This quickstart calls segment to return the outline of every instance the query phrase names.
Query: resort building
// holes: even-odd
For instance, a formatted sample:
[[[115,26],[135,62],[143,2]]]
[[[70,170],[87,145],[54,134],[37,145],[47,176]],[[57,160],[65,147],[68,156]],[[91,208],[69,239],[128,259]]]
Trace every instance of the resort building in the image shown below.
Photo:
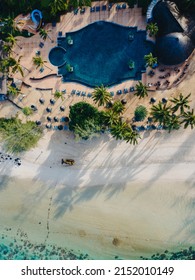
[[[155,51],[159,61],[160,62],[165,65],[175,65],[180,64],[186,60],[190,56],[194,50],[195,42],[195,24],[194,19],[185,16],[180,13],[178,8],[174,2],[168,1],[154,1],[158,3],[156,3],[153,8],[151,13],[152,17],[147,20],[157,23],[159,29],[158,34],[156,41]]]

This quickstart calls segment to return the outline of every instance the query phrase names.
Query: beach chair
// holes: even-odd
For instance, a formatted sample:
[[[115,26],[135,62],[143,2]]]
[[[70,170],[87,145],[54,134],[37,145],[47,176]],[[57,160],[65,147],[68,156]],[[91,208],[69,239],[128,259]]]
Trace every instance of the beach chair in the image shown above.
[[[130,87],[130,92],[134,92],[135,88],[134,90],[134,87]]]
[[[44,44],[43,42],[40,42],[39,47],[42,48],[43,48]]]
[[[122,94],[122,90],[117,90],[117,95],[118,95]]]
[[[91,98],[93,96],[91,95],[93,94],[89,93],[88,92],[87,97]]]
[[[96,6],[95,10],[96,12],[100,12],[100,6]]]
[[[95,12],[95,7],[91,7],[90,10],[90,12]]]
[[[71,95],[73,95],[77,92],[76,91],[74,88],[71,92]]]
[[[102,11],[106,11],[107,8],[106,5],[103,5],[102,7]]]
[[[128,94],[128,89],[126,88],[125,87],[123,91],[125,95],[127,92]]]
[[[83,8],[80,10],[80,14],[84,14],[85,12],[85,8]]]
[[[113,98],[114,95],[114,92],[112,91],[111,90],[110,94]]]
[[[59,31],[58,33],[58,37],[61,37],[62,35],[62,31]]]
[[[126,9],[126,4],[124,2],[122,5],[122,9]]]
[[[77,15],[78,14],[78,10],[80,9],[76,8],[74,11],[74,15]]]

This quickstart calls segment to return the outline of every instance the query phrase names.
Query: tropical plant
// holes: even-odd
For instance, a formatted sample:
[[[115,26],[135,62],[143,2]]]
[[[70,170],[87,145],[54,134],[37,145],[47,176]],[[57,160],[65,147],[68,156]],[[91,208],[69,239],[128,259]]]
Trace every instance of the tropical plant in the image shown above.
[[[130,70],[134,69],[135,67],[135,62],[133,60],[129,60],[128,65]]]
[[[63,0],[53,0],[49,5],[51,9],[51,15],[55,16],[56,15],[61,12],[66,11],[68,7],[68,4]]]
[[[35,147],[38,141],[41,137],[42,136],[42,132],[41,128],[37,126],[34,122],[30,121],[25,122],[27,123],[20,122],[22,121],[17,118],[13,118],[7,119],[1,118],[0,121],[0,134],[1,138],[4,142],[5,149],[10,152],[17,153],[18,153],[29,150],[30,148]]]
[[[9,96],[17,96],[20,92],[20,90],[15,87],[14,87],[10,85],[8,87],[8,91],[7,92]]]
[[[12,49],[12,45],[10,44],[8,44],[4,43],[2,49],[4,54],[6,55],[10,55],[12,52],[16,54]]]
[[[23,114],[27,116],[32,115],[33,111],[30,107],[24,107],[22,110]]]
[[[73,68],[70,64],[66,64],[66,68],[67,72],[73,72]]]
[[[42,59],[41,56],[36,56],[31,59],[33,59],[33,63],[36,67],[36,69],[39,68],[43,68],[44,66],[51,70],[53,70],[46,65],[47,61]]]
[[[48,37],[50,40],[51,42],[52,40],[48,33],[50,30],[46,30],[42,28],[39,29],[39,33],[40,37],[45,41]]]
[[[171,106],[168,106],[167,103],[163,104],[160,102],[159,101],[158,105],[153,105],[151,109],[151,115],[154,122],[158,122],[161,124],[159,125],[163,125],[167,126],[165,125],[170,122],[171,114],[172,113],[171,110]]]
[[[146,91],[148,91],[148,87],[145,85],[140,81],[139,81],[137,85],[136,83],[136,88],[135,95],[139,97],[139,99],[141,98],[145,98],[143,97],[148,96],[148,92]]]
[[[22,56],[19,56],[18,60],[17,60],[14,58],[10,56],[11,57],[9,57],[5,59],[1,60],[0,64],[0,68],[2,72],[9,72],[11,68],[13,74],[14,73],[19,72],[23,77],[24,75],[23,70],[21,64],[20,66],[20,61]]]
[[[136,131],[135,132],[132,128],[128,130],[124,133],[123,139],[128,143],[133,144],[133,145],[138,144],[138,139],[141,138],[139,133]]]
[[[195,120],[194,109],[190,110],[192,111],[184,112],[182,116],[181,115],[182,119],[181,124],[185,124],[184,125],[185,130],[188,126],[191,126],[191,129],[194,128],[195,124]]]
[[[135,121],[142,121],[146,118],[147,114],[147,110],[145,106],[141,105],[139,106],[135,109],[134,115]]]
[[[117,114],[122,114],[124,112],[125,108],[124,104],[121,104],[123,103],[119,100],[115,101],[112,107],[112,111]]]
[[[105,112],[103,112],[103,117],[104,123],[105,125],[110,127],[111,126],[117,124],[118,121],[119,123],[119,117],[113,110],[109,110]]]
[[[107,88],[102,85],[100,86],[95,88],[92,94],[94,102],[98,104],[98,106],[103,106],[111,100],[111,96],[109,92],[108,93]]]
[[[149,35],[150,37],[155,36],[158,32],[158,28],[157,23],[156,23],[150,22],[152,23],[148,23],[146,27],[146,30],[149,31]]]
[[[121,140],[125,137],[124,136],[128,129],[130,129],[130,128],[126,122],[124,122],[118,121],[116,124],[112,125],[110,130],[111,134],[115,139],[116,137],[116,140]]]
[[[172,108],[173,112],[178,112],[176,111],[180,110],[180,114],[183,114],[185,110],[186,109],[190,109],[190,106],[188,105],[190,101],[189,100],[190,95],[191,97],[191,93],[185,97],[182,94],[181,92],[178,98],[174,98],[170,100],[173,104],[175,104]]]
[[[157,61],[157,57],[153,57],[153,55],[154,54],[150,53],[149,54],[144,56],[144,61],[145,59],[146,63],[149,67],[153,67],[155,63],[156,65]]]
[[[172,114],[171,116],[170,114],[170,117],[167,121],[165,125],[165,128],[168,129],[169,133],[173,130],[178,130],[181,126],[180,117],[175,115],[176,114]]]
[[[21,50],[22,48],[17,42],[18,40],[10,33],[8,33],[8,35],[5,40],[5,41],[13,46],[17,45]]]
[[[62,91],[60,91],[56,90],[54,94],[54,98],[57,99],[61,98],[61,100],[64,100],[64,97]]]
[[[70,112],[69,117],[71,121],[70,120],[69,126],[70,130],[74,131],[74,133],[77,139],[80,138],[87,139],[92,137],[99,133],[101,131],[104,124],[104,118],[102,112],[100,112],[93,106],[85,102],[79,102],[70,107]]]

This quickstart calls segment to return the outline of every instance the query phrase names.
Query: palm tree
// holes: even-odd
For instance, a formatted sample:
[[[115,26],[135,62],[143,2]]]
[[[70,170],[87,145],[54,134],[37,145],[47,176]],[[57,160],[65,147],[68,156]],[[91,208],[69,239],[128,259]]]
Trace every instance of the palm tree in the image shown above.
[[[118,121],[116,124],[112,125],[110,130],[111,134],[115,139],[116,137],[116,140],[122,140],[125,134],[126,132],[127,134],[127,130],[130,128],[126,122],[124,122]]]
[[[45,67],[44,66],[51,70],[53,70],[44,64],[48,62],[47,61],[42,59],[40,56],[36,56],[34,57],[33,58],[33,63],[36,67],[36,69],[40,67],[41,68]]]
[[[5,23],[3,30],[3,33],[8,34],[6,33],[11,33],[12,35],[13,31],[18,30],[17,25],[16,27],[16,23],[15,21],[12,17],[8,16],[8,17],[3,19],[3,20]]]
[[[191,95],[191,93],[185,97],[182,94],[181,92],[178,98],[174,98],[170,100],[171,102],[175,104],[176,105],[172,107],[173,112],[176,112],[179,108],[180,110],[180,114],[183,114],[185,110],[186,109],[190,109],[190,106],[187,104],[191,101],[188,100]]]
[[[12,50],[12,45],[10,44],[3,44],[3,47],[2,48],[4,53],[7,55],[8,54],[9,56],[12,52],[17,55],[16,52]]]
[[[131,130],[125,132],[123,139],[128,143],[133,144],[133,145],[138,144],[138,139],[141,138],[139,133],[136,131],[132,130],[132,127]]]
[[[14,87],[10,85],[8,87],[8,92],[7,92],[9,96],[17,96],[19,94],[20,90],[15,87]]]
[[[100,87],[97,87],[95,88],[93,94],[92,92],[93,97],[92,97],[96,104],[97,102],[98,104],[98,106],[103,106],[111,100],[111,96],[109,92],[107,90],[102,84]]]
[[[40,37],[45,41],[48,37],[51,41],[52,43],[53,41],[49,35],[48,33],[49,31],[42,28],[40,28],[39,33]]]
[[[184,125],[185,130],[190,124],[191,128],[192,129],[195,125],[195,120],[194,109],[191,110],[193,111],[184,112],[182,116],[183,120],[182,119],[181,124],[185,124]]]
[[[51,9],[51,13],[54,17],[58,12],[61,12],[67,10],[68,6],[67,2],[66,4],[65,1],[61,0],[53,0],[49,5]]]
[[[103,112],[103,117],[105,124],[106,125],[110,127],[110,126],[115,125],[119,122],[119,118],[117,114],[112,110],[107,110],[109,111]]]
[[[145,85],[140,81],[139,81],[137,85],[136,83],[136,90],[135,95],[139,97],[139,99],[141,98],[145,98],[143,97],[148,96],[148,91],[147,93],[148,87]]]
[[[118,101],[115,101],[112,107],[112,111],[117,114],[119,114],[123,113],[123,112],[125,109],[124,103],[123,105],[122,102],[120,100],[116,100]]]
[[[61,98],[61,100],[64,100],[64,97],[62,92],[61,91],[57,91],[57,89],[54,94],[54,98],[57,99]]]
[[[154,54],[150,53],[149,54],[144,56],[144,61],[145,59],[146,63],[149,67],[153,67],[153,65],[157,63],[157,57],[153,57],[153,55]]]
[[[21,50],[23,48],[19,45],[17,43],[18,40],[10,33],[8,33],[8,35],[5,40],[5,41],[9,43],[13,46],[17,45]]]
[[[151,115],[154,121],[155,122],[159,122],[161,126],[162,125],[167,125],[165,124],[169,123],[171,116],[171,106],[167,106],[167,103],[163,104],[160,102],[159,101],[158,105],[153,105],[151,109]]]
[[[149,31],[149,35],[150,37],[155,36],[158,32],[158,28],[157,23],[156,23],[150,22],[152,23],[148,23],[146,27],[146,30]]]
[[[12,69],[12,73],[14,73],[19,72],[23,78],[24,74],[24,72],[23,72],[21,64],[20,66],[20,61],[22,56],[19,56],[18,60],[14,59],[16,58],[10,57],[7,59],[8,70],[10,68]]]
[[[169,131],[170,134],[171,130],[178,130],[181,126],[180,117],[173,114],[172,114],[167,122],[165,126],[166,126],[166,127]]]

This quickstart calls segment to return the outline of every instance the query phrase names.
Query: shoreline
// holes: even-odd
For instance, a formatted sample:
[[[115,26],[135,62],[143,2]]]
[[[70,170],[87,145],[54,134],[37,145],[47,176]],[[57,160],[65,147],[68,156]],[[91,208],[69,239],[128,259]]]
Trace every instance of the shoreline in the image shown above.
[[[8,182],[2,183],[0,205],[0,225],[21,229],[28,234],[29,239],[34,242],[52,244],[83,252],[96,259],[112,259],[116,256],[127,259],[132,258],[138,258],[142,255],[148,257],[159,251],[178,249],[195,244],[193,220],[194,199],[195,195],[193,188],[195,177],[195,149],[193,142],[195,131],[188,129],[184,134],[182,130],[169,134],[165,132],[153,132],[149,135],[145,135],[139,145],[134,147],[120,141],[111,140],[108,135],[89,141],[74,142],[70,135],[50,133],[45,135],[37,147],[21,156],[22,165],[18,167],[12,166],[10,162],[0,165],[1,178],[9,174]],[[75,166],[63,167],[60,163],[62,155],[75,159]]]

